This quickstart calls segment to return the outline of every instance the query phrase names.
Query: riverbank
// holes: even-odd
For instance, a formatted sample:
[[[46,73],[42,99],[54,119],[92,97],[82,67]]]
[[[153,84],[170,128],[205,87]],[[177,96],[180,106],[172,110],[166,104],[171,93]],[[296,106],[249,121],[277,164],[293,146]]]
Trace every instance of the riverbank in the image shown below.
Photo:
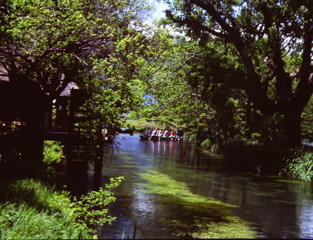
[[[313,173],[311,170],[313,167],[313,155],[312,150],[313,143],[309,139],[305,139],[302,141],[303,147],[287,148],[284,146],[279,146],[268,144],[263,144],[250,140],[233,141],[222,148],[217,144],[213,144],[207,139],[197,144],[198,147],[207,152],[220,155],[224,160],[224,164],[228,170],[236,172],[241,171],[246,171],[259,174],[269,174],[306,182],[313,182]],[[147,128],[164,128],[164,126],[155,122],[148,122],[144,120],[136,119],[128,119],[125,124],[138,132],[142,132]],[[196,142],[195,135],[189,132],[185,132],[183,138],[192,142]]]
[[[55,191],[55,188],[45,185],[38,180],[30,179],[25,179],[21,180],[14,180],[7,184],[2,183],[0,187],[1,192],[0,207],[0,238],[3,239],[88,239],[93,238],[94,234],[86,225],[78,222],[74,213],[75,208],[68,193]]]
[[[117,178],[110,178],[110,183],[106,184],[105,188],[101,188],[97,191],[90,192],[86,195],[81,196],[80,199],[71,196],[69,192],[63,191],[58,191],[53,187],[35,179],[20,179],[12,181],[6,184],[1,182],[0,189],[1,193],[0,202],[0,239],[98,239],[98,227],[103,227],[104,224],[109,224],[116,219],[108,214],[108,209],[105,207],[116,200],[112,189],[120,185],[123,180],[122,176]]]
[[[70,192],[55,188],[57,175],[64,171],[65,163],[65,157],[63,153],[63,147],[59,142],[51,141],[45,141],[43,164],[36,179],[23,176],[22,169],[16,173],[11,165],[3,165],[2,168],[6,167],[6,172],[2,169],[0,185],[0,239],[98,239],[98,227],[105,224],[109,224],[116,219],[108,214],[108,209],[105,207],[116,200],[112,189],[119,186],[123,180],[123,177],[112,178],[104,187],[100,187],[97,191],[92,191],[84,195],[79,195],[79,199],[73,196]]]

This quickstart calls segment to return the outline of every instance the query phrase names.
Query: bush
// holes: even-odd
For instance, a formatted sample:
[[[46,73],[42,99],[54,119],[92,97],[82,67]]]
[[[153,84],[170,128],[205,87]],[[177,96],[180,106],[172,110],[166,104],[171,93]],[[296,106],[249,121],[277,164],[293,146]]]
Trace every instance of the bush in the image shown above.
[[[210,140],[208,139],[205,140],[200,144],[202,149],[204,149],[210,151],[212,153],[218,153],[220,149],[218,145],[219,144],[212,144]]]
[[[108,209],[103,208],[116,200],[114,193],[110,190],[119,186],[124,179],[123,177],[118,177],[116,178],[110,178],[110,184],[106,184],[105,189],[101,188],[97,191],[89,192],[86,196],[82,195],[79,201],[75,200],[73,209],[75,209],[74,214],[75,212],[77,222],[83,225],[87,225],[89,229],[95,229],[98,225],[107,224],[112,224],[110,223],[116,219],[108,215]],[[93,230],[90,231],[93,232]]]
[[[49,164],[59,163],[65,158],[63,152],[63,147],[60,142],[54,141],[44,141],[44,157],[43,162],[46,164],[51,165]]]
[[[65,162],[66,159],[63,150],[64,146],[60,142],[47,140],[48,141],[44,141],[43,160],[44,165],[41,173],[41,177],[47,181],[54,183],[58,178],[63,171],[64,174],[66,165]]]
[[[209,139],[205,139],[201,144],[201,148],[209,150],[209,149],[211,146],[211,141]]]
[[[75,225],[70,216],[60,213],[50,214],[44,211],[39,211],[25,204],[5,203],[7,204],[0,205],[0,238],[3,239],[84,239],[93,237],[88,233],[87,228],[81,225]]]
[[[283,171],[287,176],[307,182],[309,182],[313,180],[313,153],[311,152],[305,152],[304,150],[300,149],[297,149],[293,150],[293,157],[290,157],[286,159],[287,164]]]
[[[18,180],[11,183],[7,186],[2,186],[1,192],[5,193],[1,196],[3,202],[0,206],[0,239],[65,239],[70,238],[74,239],[89,238],[93,237],[86,225],[77,223],[73,209],[73,205],[67,192],[57,192],[37,181],[32,179],[27,179],[23,180]]]
[[[0,235],[0,239],[88,239],[97,237],[96,225],[110,223],[115,219],[108,215],[108,210],[104,207],[115,201],[115,198],[112,189],[116,187],[122,182],[123,178],[119,178],[111,179],[111,183],[106,185],[105,189],[102,188],[98,191],[93,191],[77,200],[75,197],[72,202],[68,192],[57,192],[37,181],[32,179],[18,180],[13,182],[7,186],[1,186],[0,191],[3,193],[0,198]]]

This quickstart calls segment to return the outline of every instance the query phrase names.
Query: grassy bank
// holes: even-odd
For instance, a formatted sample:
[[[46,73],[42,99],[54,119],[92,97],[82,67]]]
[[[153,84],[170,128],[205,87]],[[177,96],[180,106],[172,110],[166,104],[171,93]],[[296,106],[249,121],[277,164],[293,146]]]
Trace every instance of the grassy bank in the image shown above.
[[[111,190],[119,185],[123,179],[117,178],[111,179],[111,183],[106,185],[106,188],[91,192],[77,200],[76,198],[71,198],[69,193],[56,191],[50,186],[45,185],[41,182],[37,180],[31,179],[16,180],[0,186],[1,195],[0,202],[0,239],[93,239],[97,239],[97,226],[112,222],[115,218],[108,215],[108,210],[104,207],[116,200]]]
[[[31,179],[25,179],[23,180],[16,180],[6,185],[1,185],[0,222],[0,238],[3,239],[84,239],[93,237],[93,233],[83,224],[77,223],[75,215],[73,212],[73,205],[67,193],[63,192],[64,193],[57,192],[38,181]]]
[[[110,224],[115,218],[108,215],[108,209],[105,207],[116,200],[112,189],[118,186],[123,181],[122,177],[110,179],[110,183],[105,185],[105,187],[82,196],[78,199],[71,196],[69,192],[61,191],[57,191],[52,185],[55,179],[57,172],[55,168],[64,162],[63,146],[59,142],[49,141],[45,141],[43,165],[41,180],[29,178],[25,178],[9,175],[5,178],[2,178],[0,185],[0,239],[96,239],[98,234],[97,227],[106,224]]]
[[[216,144],[212,144],[208,139],[203,140],[198,146],[211,153],[216,153],[222,155],[224,160],[223,162],[226,170],[235,172],[244,171],[252,172],[262,174],[278,175],[282,177],[305,182],[313,182],[313,149],[306,146],[301,146],[290,148],[283,145],[259,143],[255,141],[247,139],[235,140],[227,144],[222,149]],[[186,132],[184,138],[193,140],[193,136]]]

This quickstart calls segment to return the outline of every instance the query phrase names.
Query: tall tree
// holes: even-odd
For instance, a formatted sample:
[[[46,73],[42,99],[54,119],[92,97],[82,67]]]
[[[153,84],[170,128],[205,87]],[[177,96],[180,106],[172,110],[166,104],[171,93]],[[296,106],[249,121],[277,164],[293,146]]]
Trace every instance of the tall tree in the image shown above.
[[[244,90],[254,107],[266,115],[272,115],[279,114],[283,116],[282,130],[290,144],[298,144],[300,139],[300,131],[301,115],[313,92],[312,42],[313,32],[313,6],[309,0],[296,1],[292,0],[275,1],[247,0],[229,0],[223,1],[199,0],[168,1],[171,10],[167,10],[167,16],[176,26],[183,27],[185,34],[198,40],[201,44],[205,44],[210,40],[221,40],[225,45],[225,54],[232,54],[244,66],[245,76],[240,83],[239,87]],[[226,52],[230,45],[235,48],[237,52]]]
[[[13,82],[34,82],[40,85],[44,92],[50,97],[51,101],[59,96],[69,82],[76,82],[80,87],[87,90],[92,100],[98,100],[89,105],[89,110],[93,111],[100,110],[95,115],[107,116],[107,122],[118,121],[121,113],[135,102],[132,93],[131,82],[137,72],[139,62],[135,60],[143,53],[144,44],[143,27],[142,19],[148,9],[146,2],[139,0],[124,0],[120,1],[106,0],[46,0],[42,1],[36,0],[23,1],[17,0],[2,0],[1,4],[0,55],[0,66],[8,79]]]
[[[0,41],[0,59],[2,67],[6,70],[9,81],[38,82],[48,95],[58,95],[69,82],[82,80],[86,75],[90,74],[96,62],[95,59],[104,59],[114,51],[114,42],[120,41],[128,33],[127,31],[137,25],[141,15],[146,8],[141,1],[81,0],[77,1],[56,0],[46,0],[42,1],[36,0],[25,1],[13,0],[2,1],[1,10],[1,19],[2,23],[1,32],[3,36]]]
[[[165,31],[155,39],[158,43],[156,48],[158,56],[148,63],[151,70],[151,74],[147,81],[147,92],[151,98],[148,98],[144,113],[148,119],[163,121],[165,124],[183,127],[194,133],[197,141],[201,142],[205,139],[209,138],[212,144],[218,143],[221,147],[240,133],[242,136],[247,130],[247,121],[245,118],[245,107],[247,99],[243,91],[235,90],[238,84],[244,76],[242,69],[234,60],[224,55],[224,50],[223,45],[215,43],[200,48],[195,42],[182,36],[173,36]]]

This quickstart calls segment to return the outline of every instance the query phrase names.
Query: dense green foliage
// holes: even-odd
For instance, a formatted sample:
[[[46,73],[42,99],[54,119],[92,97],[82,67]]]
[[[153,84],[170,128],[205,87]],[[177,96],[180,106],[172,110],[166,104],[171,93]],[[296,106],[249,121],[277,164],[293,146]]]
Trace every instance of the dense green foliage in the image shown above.
[[[48,238],[55,239],[84,239],[97,238],[97,227],[109,224],[115,219],[109,215],[107,206],[115,200],[113,189],[120,185],[123,180],[122,177],[110,179],[110,183],[99,189],[82,196],[78,199],[71,196],[69,192],[61,191],[56,191],[54,187],[41,183],[44,182],[54,183],[57,175],[56,167],[60,166],[64,161],[63,147],[60,142],[52,141],[45,141],[44,152],[44,166],[42,170],[42,182],[32,179],[19,179],[13,180],[17,177],[8,175],[0,185],[1,194],[0,197],[0,238],[28,239],[44,239]]]
[[[105,189],[100,188],[100,190],[91,192],[85,196],[82,196],[80,200],[74,199],[72,201],[68,192],[57,192],[37,181],[31,179],[19,180],[12,182],[7,186],[1,184],[0,213],[0,239],[84,239],[97,238],[97,232],[95,227],[100,224],[108,224],[115,219],[108,215],[108,209],[104,208],[110,203],[116,201],[112,189],[118,186],[124,178],[111,179],[111,183],[106,185]]]
[[[53,239],[68,239],[91,238],[92,236],[88,234],[87,229],[80,226],[71,227],[71,222],[65,214],[59,214],[51,215],[45,212],[39,212],[35,209],[23,204],[19,205],[8,203],[0,206],[1,217],[0,222],[1,229],[0,234],[1,238],[6,239],[42,239],[46,238]]]
[[[243,139],[257,143],[270,142],[299,143],[301,121],[304,135],[310,136],[311,128],[308,124],[312,118],[310,111],[311,102],[307,104],[312,94],[312,68],[310,60],[312,39],[312,7],[308,1],[284,1],[277,3],[273,1],[266,2],[255,0],[214,2],[198,0],[186,1],[166,1],[169,5],[168,18],[163,22],[174,28],[157,26],[150,28],[142,22],[148,8],[144,1],[120,1],[116,2],[107,0],[53,1],[26,1],[8,0],[2,2],[1,55],[1,63],[11,81],[37,82],[51,98],[51,101],[58,96],[68,83],[74,81],[87,92],[88,98],[84,108],[87,119],[81,127],[91,139],[96,136],[101,125],[119,127],[122,114],[133,110],[135,116],[157,121],[170,127],[185,127],[194,135],[199,143],[207,139],[214,145],[221,149],[235,139]]]
[[[172,21],[180,26],[187,26],[187,34],[205,43],[215,40],[212,35],[225,44],[226,54],[236,59],[242,66],[245,71],[245,77],[239,83],[239,87],[244,90],[254,107],[264,114],[271,115],[275,113],[285,114],[295,118],[300,114],[312,94],[311,79],[311,63],[310,59],[312,43],[312,6],[309,1],[283,1],[279,3],[272,1],[225,1],[218,3],[211,1],[171,1],[171,10],[168,15]],[[235,52],[228,52],[233,48]]]
[[[311,152],[307,152],[300,148],[296,149],[291,150],[290,156],[284,160],[287,162],[286,166],[283,170],[284,173],[288,176],[292,178],[297,179],[308,182],[311,182],[313,179],[313,153]]]
[[[284,165],[284,158],[290,146],[299,145],[301,137],[312,138],[312,123],[312,68],[311,56],[312,52],[312,5],[307,1],[282,1],[278,3],[274,1],[225,1],[221,2],[197,0],[183,1],[163,1],[168,3],[167,19],[162,22],[168,26],[159,30],[156,57],[146,65],[150,77],[146,79],[147,93],[145,105],[137,115],[147,119],[161,122],[168,127],[183,127],[191,139],[195,140],[205,148],[231,156],[233,161],[241,163],[237,166],[246,166],[253,171],[279,171]]]
[[[52,103],[70,82],[74,82],[86,92],[87,98],[83,108],[85,119],[80,125],[81,130],[89,140],[90,160],[99,153],[101,136],[99,130],[102,126],[121,127],[123,114],[131,112],[133,116],[155,121],[168,128],[182,128],[189,133],[190,137],[206,148],[221,152],[238,142],[244,145],[260,145],[293,146],[299,144],[301,137],[312,137],[312,108],[313,76],[312,69],[313,7],[309,0],[298,1],[290,0],[279,1],[241,0],[220,2],[200,0],[164,0],[168,5],[167,17],[161,25],[150,27],[142,22],[149,8],[144,0],[123,1],[100,0],[58,1],[49,0],[39,1],[1,0],[0,59],[2,72],[11,82],[30,82],[39,84]]]
[[[142,22],[148,8],[144,1],[139,0],[131,1],[89,0],[70,1],[36,0],[28,1],[6,0],[1,2],[1,27],[0,54],[1,68],[8,79],[13,82],[30,82],[38,84],[50,99],[50,104],[57,99],[68,83],[75,82],[80,88],[86,90],[88,98],[85,108],[88,122],[84,127],[90,136],[101,125],[119,125],[121,115],[139,104],[141,99],[136,93],[140,91],[138,70],[144,61],[144,55],[148,53],[147,45],[147,38],[144,34],[145,28]],[[93,128],[88,130],[88,126]]]
[[[44,180],[54,184],[58,177],[59,176],[65,173],[66,159],[64,152],[64,146],[60,143],[62,142],[47,140],[44,143],[43,156],[43,160],[44,166],[43,166],[41,171],[41,175],[44,179]]]
[[[65,157],[63,151],[63,147],[60,142],[52,141],[45,141],[44,144],[44,157],[43,162],[48,165],[55,163],[60,163]]]
[[[263,142],[281,142],[293,145],[300,142],[300,131],[301,115],[312,94],[312,66],[310,58],[312,49],[312,5],[307,1],[283,1],[279,3],[272,1],[225,1],[221,2],[197,0],[185,1],[175,1],[167,1],[169,9],[167,13],[168,19],[164,21],[175,27],[174,31],[182,33],[169,45],[177,47],[173,49],[163,48],[162,58],[154,61],[164,66],[155,73],[151,82],[155,82],[153,86],[161,92],[156,94],[157,110],[167,116],[177,113],[176,118],[182,118],[182,123],[196,129],[200,141],[208,137],[212,143],[216,142],[221,145],[226,144],[236,137],[257,140]]]

